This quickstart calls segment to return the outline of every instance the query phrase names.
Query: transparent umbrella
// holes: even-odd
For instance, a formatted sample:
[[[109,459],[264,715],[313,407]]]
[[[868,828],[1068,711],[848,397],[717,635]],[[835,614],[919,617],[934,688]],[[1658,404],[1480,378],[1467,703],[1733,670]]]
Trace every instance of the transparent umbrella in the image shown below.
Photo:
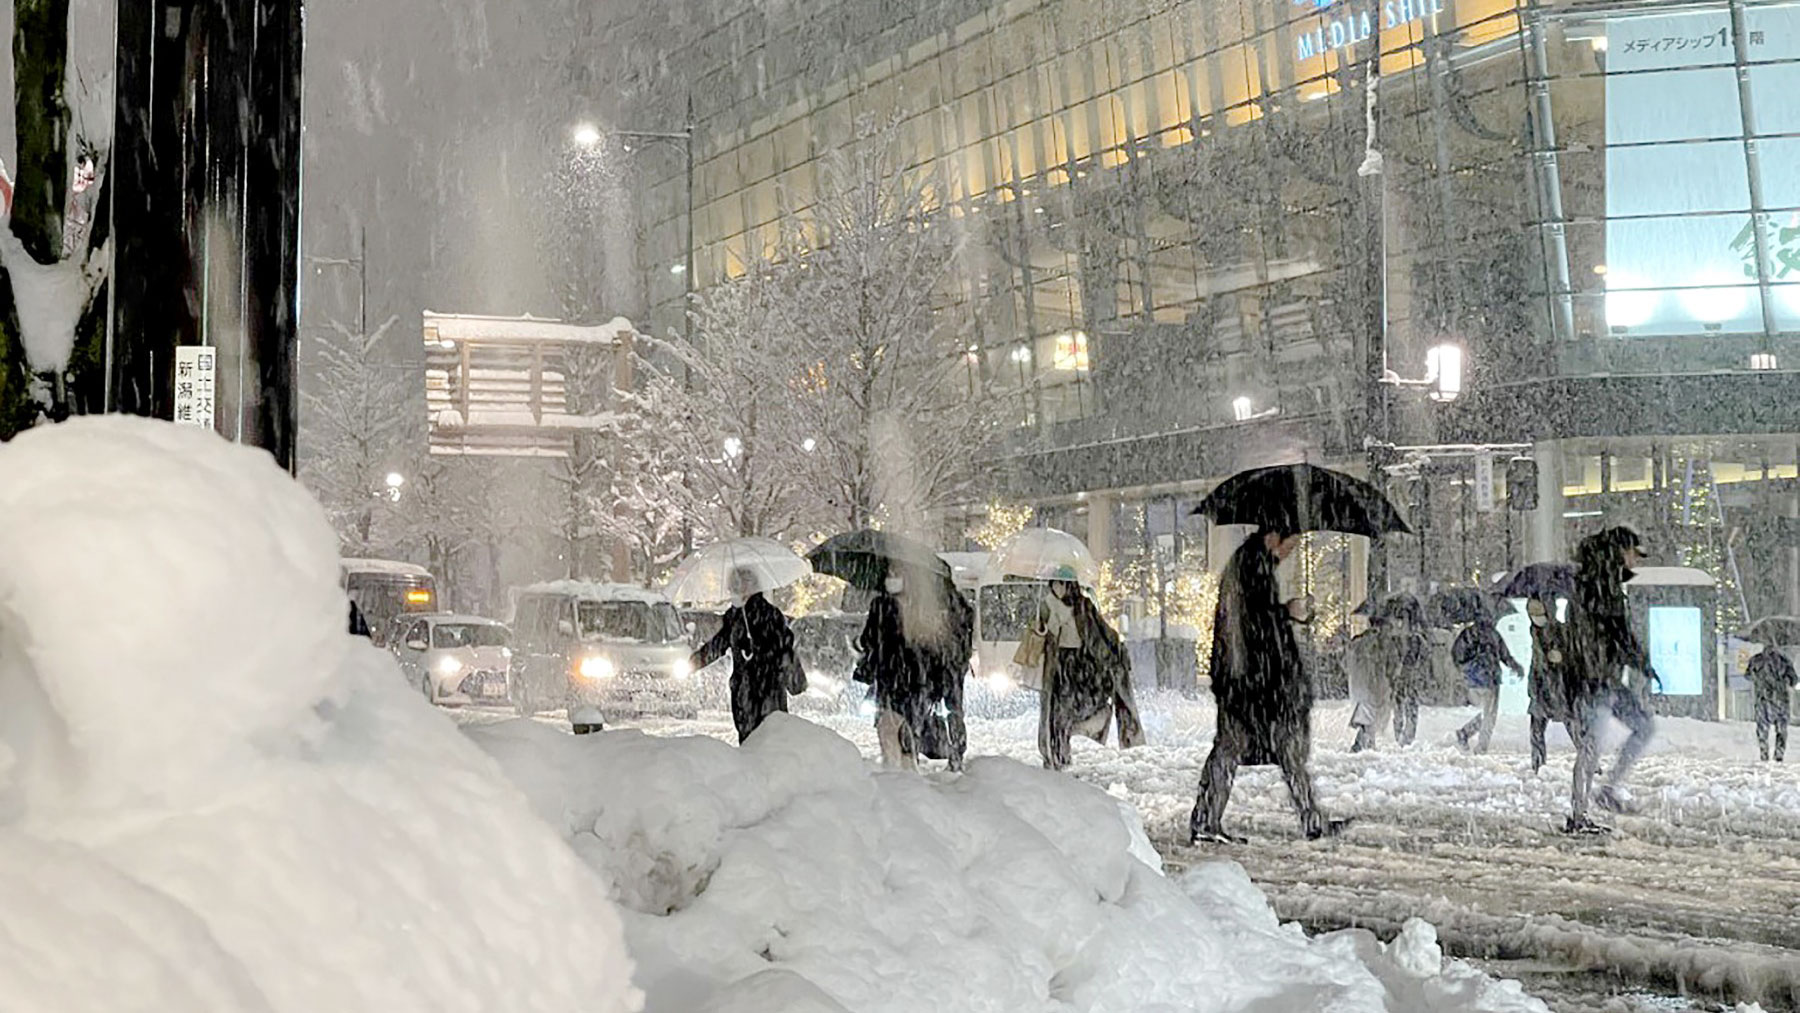
[[[733,597],[732,575],[740,570],[749,573],[754,591],[767,592],[794,583],[812,572],[810,565],[792,550],[770,538],[748,537],[719,542],[701,548],[679,563],[665,585],[664,593],[677,604],[721,602]]]
[[[996,548],[989,564],[989,572],[995,576],[1047,580],[1072,580],[1090,588],[1098,582],[1099,567],[1084,542],[1072,534],[1053,528],[1025,528]]]

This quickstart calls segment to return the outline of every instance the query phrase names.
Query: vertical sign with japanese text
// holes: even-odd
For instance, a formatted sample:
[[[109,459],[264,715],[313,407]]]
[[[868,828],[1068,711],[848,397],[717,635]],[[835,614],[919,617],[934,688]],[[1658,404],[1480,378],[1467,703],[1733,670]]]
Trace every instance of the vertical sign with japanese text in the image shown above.
[[[1475,457],[1474,485],[1476,509],[1480,512],[1492,512],[1496,505],[1494,459],[1493,454],[1483,453]]]
[[[216,349],[210,346],[177,346],[175,359],[174,420],[177,425],[190,425],[210,428],[214,427],[214,407],[216,360]]]

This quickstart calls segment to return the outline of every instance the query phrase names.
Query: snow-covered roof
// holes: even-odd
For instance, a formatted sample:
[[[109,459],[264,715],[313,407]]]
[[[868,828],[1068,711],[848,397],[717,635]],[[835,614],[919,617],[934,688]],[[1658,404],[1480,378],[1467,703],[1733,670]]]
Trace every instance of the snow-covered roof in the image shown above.
[[[647,589],[635,585],[568,579],[536,583],[516,590],[520,594],[565,594],[593,600],[612,601],[633,601],[651,604],[670,604],[669,599],[659,591]]]
[[[458,314],[443,314],[427,311],[423,313],[424,327],[429,336],[426,340],[477,341],[486,343],[549,342],[576,344],[590,343],[616,345],[624,335],[636,332],[629,319],[619,316],[601,325],[576,325],[553,319],[536,318],[531,316],[507,317]]]
[[[383,559],[347,557],[340,559],[340,569],[346,573],[378,573],[391,575],[429,577],[431,572],[423,566],[404,562]]]
[[[1637,567],[1635,571],[1635,575],[1627,584],[1633,586],[1680,586],[1715,587],[1718,581],[1710,574],[1700,569],[1686,567]]]
[[[435,624],[461,624],[472,625],[505,626],[499,621],[488,617],[478,616],[470,614],[445,613],[423,616]]]

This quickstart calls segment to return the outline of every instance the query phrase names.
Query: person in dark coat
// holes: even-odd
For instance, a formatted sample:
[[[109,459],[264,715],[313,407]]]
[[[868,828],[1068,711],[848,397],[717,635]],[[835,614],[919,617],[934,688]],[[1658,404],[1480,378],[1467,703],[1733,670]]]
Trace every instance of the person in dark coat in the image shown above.
[[[759,591],[754,574],[737,570],[731,578],[732,590],[739,602],[726,611],[717,633],[690,655],[690,663],[695,671],[711,664],[729,652],[732,658],[730,689],[732,712],[740,744],[773,712],[786,712],[789,692],[804,692],[804,678],[794,651],[794,637],[786,616]]]
[[[1569,632],[1567,624],[1558,620],[1554,596],[1531,597],[1527,602],[1527,614],[1531,624],[1532,648],[1531,666],[1527,677],[1531,764],[1534,773],[1540,770],[1547,757],[1546,734],[1549,723],[1553,721],[1572,729],[1572,716],[1565,694],[1565,667],[1569,659]]]
[[[1774,740],[1773,758],[1776,763],[1784,760],[1789,718],[1790,690],[1800,684],[1794,665],[1778,647],[1769,644],[1747,664],[1746,673],[1752,683],[1755,703],[1755,731],[1761,760],[1771,760],[1769,733],[1772,728]]]
[[[856,644],[860,654],[855,678],[870,685],[878,709],[875,720],[884,766],[916,770],[919,747],[917,732],[930,710],[930,692],[920,653],[908,639],[900,595],[907,593],[903,576],[891,572],[870,604],[867,619]]]
[[[1631,626],[1624,585],[1642,558],[1640,538],[1633,530],[1619,525],[1582,540],[1577,551],[1576,597],[1570,604],[1570,663],[1564,667],[1565,693],[1571,707],[1576,753],[1572,789],[1572,811],[1564,829],[1571,833],[1605,832],[1607,828],[1589,819],[1588,799],[1608,810],[1620,812],[1629,808],[1622,782],[1654,735],[1654,723],[1643,694],[1656,677],[1645,649]],[[1606,784],[1596,793],[1590,791],[1599,760],[1599,731],[1607,711],[1630,729],[1630,736],[1621,747]],[[1641,680],[1636,686],[1626,682],[1627,670],[1638,672]]]
[[[1457,743],[1467,750],[1474,741],[1474,751],[1485,754],[1489,750],[1498,712],[1498,705],[1503,669],[1509,669],[1523,678],[1523,672],[1498,633],[1494,618],[1483,609],[1478,618],[1459,633],[1452,647],[1452,660],[1463,672],[1471,699],[1479,709],[1477,715],[1457,731]]]
[[[943,722],[941,727],[933,717],[919,729],[923,751],[946,759],[950,770],[962,770],[967,742],[964,691],[969,662],[973,652],[974,612],[962,594],[948,580],[940,582],[937,588],[941,613],[932,636],[918,648],[929,692],[928,708],[943,707]],[[946,737],[944,742],[930,742],[940,732]]]
[[[1062,770],[1070,763],[1072,738],[1077,732],[1104,744],[1111,724],[1117,723],[1120,748],[1130,748],[1143,744],[1144,736],[1131,683],[1129,657],[1122,643],[1095,606],[1072,580],[1051,580],[1037,617],[1038,629],[1045,638],[1042,682],[1040,692],[1039,746],[1045,769]]]
[[[1382,603],[1395,662],[1390,677],[1394,700],[1394,731],[1397,745],[1405,747],[1416,739],[1418,715],[1422,696],[1431,679],[1431,644],[1427,634],[1424,611],[1417,598],[1409,594],[1395,594]]]
[[[1224,831],[1222,819],[1239,764],[1278,763],[1304,833],[1309,840],[1338,833],[1348,821],[1328,820],[1318,809],[1307,764],[1310,752],[1310,714],[1314,698],[1312,682],[1304,669],[1292,625],[1296,617],[1291,604],[1282,603],[1275,568],[1298,545],[1298,534],[1263,529],[1238,548],[1222,574],[1211,649],[1210,679],[1217,706],[1217,732],[1202,772],[1196,802],[1190,818],[1190,841],[1242,842]]]

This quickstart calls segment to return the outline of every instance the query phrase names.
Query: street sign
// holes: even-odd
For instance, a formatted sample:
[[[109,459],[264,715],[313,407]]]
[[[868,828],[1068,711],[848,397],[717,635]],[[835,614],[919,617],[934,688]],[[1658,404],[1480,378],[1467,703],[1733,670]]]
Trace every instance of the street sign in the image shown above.
[[[210,346],[183,345],[176,348],[176,363],[174,417],[175,424],[214,428],[216,349]]]
[[[1535,510],[1538,506],[1538,469],[1535,460],[1527,457],[1516,457],[1508,461],[1506,470],[1508,506],[1510,510],[1522,512]]]
[[[1482,453],[1475,458],[1475,495],[1476,509],[1480,512],[1492,512],[1496,505],[1494,459],[1492,454]]]

